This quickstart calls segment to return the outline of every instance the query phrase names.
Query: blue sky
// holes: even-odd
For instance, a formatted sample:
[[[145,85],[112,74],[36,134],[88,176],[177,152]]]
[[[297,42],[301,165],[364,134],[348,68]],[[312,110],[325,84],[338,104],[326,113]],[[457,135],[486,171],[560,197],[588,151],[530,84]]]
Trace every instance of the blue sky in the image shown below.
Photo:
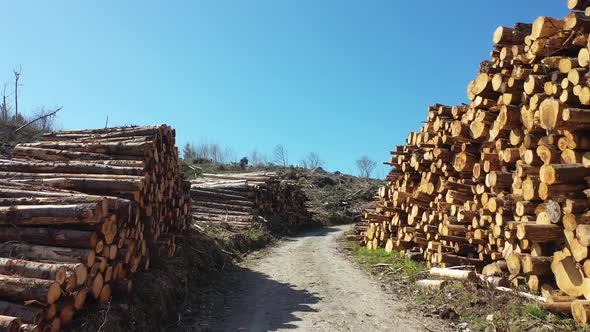
[[[365,154],[379,162],[388,160],[388,151],[405,140],[409,131],[419,129],[427,106],[435,102],[454,104],[466,101],[465,86],[476,75],[479,62],[487,58],[492,45],[491,36],[497,26],[532,21],[539,15],[562,17],[567,13],[566,1],[500,0],[492,3],[477,1],[323,1],[319,0],[181,1],[102,1],[91,4],[87,1],[42,1],[21,0],[4,3],[0,82],[11,82],[13,68],[23,65],[22,85],[19,97],[21,111],[33,111],[42,106],[64,105],[58,120],[64,129],[102,127],[108,114],[110,125],[167,123],[175,127],[179,144],[205,141],[231,147],[243,156],[255,149],[270,155],[275,144],[284,144],[293,163],[312,150],[322,157],[328,170],[355,173],[355,159]],[[377,176],[383,176],[388,168],[382,168]]]

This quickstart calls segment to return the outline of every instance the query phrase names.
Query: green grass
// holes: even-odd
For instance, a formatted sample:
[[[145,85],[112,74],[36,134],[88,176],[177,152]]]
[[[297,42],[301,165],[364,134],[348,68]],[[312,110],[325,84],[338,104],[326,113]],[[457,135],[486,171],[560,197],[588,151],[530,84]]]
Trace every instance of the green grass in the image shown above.
[[[460,321],[465,322],[469,324],[471,329],[477,331],[481,331],[485,330],[488,325],[488,322],[484,319],[480,317],[472,316],[460,316],[459,319]]]
[[[391,269],[392,270],[404,276],[409,276],[414,275],[427,269],[423,262],[418,262],[410,260],[403,254],[397,251],[387,252],[381,248],[374,250],[370,250],[355,243],[353,248],[357,261],[366,268],[370,268],[378,264],[388,264]]]
[[[417,296],[416,294],[415,300],[418,302],[425,302],[429,301],[429,297],[424,294],[418,294]]]
[[[492,325],[499,331],[528,331],[534,328],[552,327],[552,331],[577,331],[581,328],[575,324],[571,318],[552,314],[545,311],[540,304],[528,302],[522,298],[496,294],[486,289],[481,289],[478,285],[457,280],[451,280],[443,291],[416,290],[411,283],[403,282],[396,284],[399,288],[407,287],[411,291],[402,292],[420,308],[427,310],[433,306],[439,308],[449,308],[459,315],[459,321],[468,323],[471,331],[485,331]],[[428,277],[427,273],[422,275],[418,273],[426,270],[426,264],[409,260],[402,253],[394,251],[388,254],[384,249],[369,250],[353,241],[346,241],[346,247],[362,267],[389,283],[402,276],[416,275],[420,278]],[[493,322],[487,322],[487,315],[494,313]],[[374,265],[387,264],[379,268]],[[343,235],[344,239],[351,232]]]
[[[540,304],[536,303],[532,303],[525,305],[523,308],[523,314],[531,316],[539,319],[546,320],[549,314],[548,312],[544,310]]]

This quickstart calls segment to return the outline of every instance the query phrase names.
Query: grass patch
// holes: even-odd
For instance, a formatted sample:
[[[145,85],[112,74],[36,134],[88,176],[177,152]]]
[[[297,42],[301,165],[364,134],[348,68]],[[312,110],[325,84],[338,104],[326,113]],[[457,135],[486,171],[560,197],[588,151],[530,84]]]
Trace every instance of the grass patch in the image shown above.
[[[412,276],[422,271],[426,270],[426,265],[422,262],[418,262],[411,260],[401,253],[397,251],[387,252],[382,248],[374,250],[368,250],[367,248],[354,243],[352,249],[355,255],[356,260],[365,268],[371,268],[380,264],[386,264],[393,271],[403,276]]]
[[[429,300],[428,296],[427,296],[423,294],[417,294],[415,300],[418,302],[427,302]]]
[[[523,314],[531,316],[535,318],[546,320],[548,317],[549,313],[542,308],[540,304],[536,303],[532,303],[525,305],[523,308]]]
[[[481,331],[485,330],[488,326],[488,322],[483,318],[475,316],[459,316],[459,321],[468,323],[470,326],[470,328],[477,331]]]
[[[442,321],[467,323],[470,331],[487,331],[491,328],[496,331],[580,331],[585,329],[576,325],[570,317],[564,317],[546,312],[541,305],[513,295],[495,290],[482,284],[458,280],[451,280],[443,290],[435,291],[417,288],[413,282],[413,278],[399,278],[414,275],[418,278],[428,278],[427,274],[417,273],[427,269],[424,263],[409,260],[403,254],[396,252],[387,253],[384,249],[370,250],[360,246],[354,241],[348,241],[344,240],[351,232],[343,235],[343,245],[349,251],[351,258],[386,284],[391,285],[397,295],[405,298],[411,311],[424,313]],[[488,316],[494,318],[488,322]]]

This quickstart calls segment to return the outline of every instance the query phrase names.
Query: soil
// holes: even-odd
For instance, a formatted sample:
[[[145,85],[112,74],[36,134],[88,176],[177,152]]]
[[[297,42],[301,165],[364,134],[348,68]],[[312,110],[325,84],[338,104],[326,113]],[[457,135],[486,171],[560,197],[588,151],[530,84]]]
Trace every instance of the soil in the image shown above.
[[[236,274],[236,284],[228,290],[216,321],[215,330],[226,331],[275,331],[290,330],[313,331],[437,331],[435,319],[431,321],[420,313],[410,311],[408,304],[395,296],[385,292],[379,282],[375,280],[366,272],[361,270],[339,252],[337,241],[345,230],[349,229],[350,225],[330,227],[288,238],[271,248],[250,256],[239,265],[241,271]]]

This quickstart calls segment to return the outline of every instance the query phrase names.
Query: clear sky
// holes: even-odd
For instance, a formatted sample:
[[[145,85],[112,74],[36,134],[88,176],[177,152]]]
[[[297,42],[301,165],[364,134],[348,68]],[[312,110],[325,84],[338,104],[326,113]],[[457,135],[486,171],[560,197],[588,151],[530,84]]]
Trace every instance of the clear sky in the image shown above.
[[[13,68],[23,65],[22,85],[19,97],[21,110],[32,111],[41,106],[64,105],[58,120],[64,129],[102,127],[108,114],[110,125],[167,123],[175,127],[179,144],[204,141],[232,147],[242,156],[255,148],[270,155],[275,144],[284,144],[293,163],[310,151],[319,153],[328,170],[355,173],[355,159],[364,154],[379,162],[387,161],[390,148],[402,143],[410,130],[417,130],[425,118],[426,107],[435,102],[453,104],[466,101],[466,84],[476,75],[479,62],[487,58],[492,45],[491,35],[497,26],[532,21],[539,15],[562,17],[567,13],[566,1],[545,0],[449,1],[246,0],[174,1],[59,1],[20,0],[3,3],[0,82],[11,82]]]

